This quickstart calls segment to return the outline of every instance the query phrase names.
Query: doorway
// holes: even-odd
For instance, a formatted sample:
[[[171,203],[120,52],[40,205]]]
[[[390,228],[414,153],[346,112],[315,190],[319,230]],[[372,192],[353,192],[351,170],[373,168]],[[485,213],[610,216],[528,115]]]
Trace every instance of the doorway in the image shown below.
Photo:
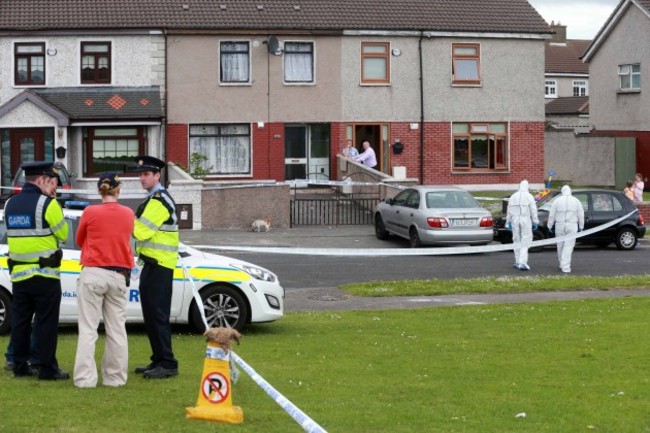
[[[389,174],[390,168],[389,139],[388,124],[358,124],[354,125],[349,125],[347,133],[348,138],[353,138],[355,146],[360,153],[364,151],[362,145],[363,141],[369,141],[371,147],[375,152],[377,160],[377,165],[376,170]]]
[[[310,124],[306,125],[290,125],[285,127],[285,180],[301,179],[320,180],[329,180],[330,176],[330,165],[329,161],[330,151],[330,128],[329,124]]]
[[[19,171],[20,167],[24,162],[41,160],[46,161],[54,161],[54,128],[47,128],[17,129],[4,129],[0,134],[2,138],[2,148],[1,152],[2,166],[2,187],[10,186],[14,175]]]

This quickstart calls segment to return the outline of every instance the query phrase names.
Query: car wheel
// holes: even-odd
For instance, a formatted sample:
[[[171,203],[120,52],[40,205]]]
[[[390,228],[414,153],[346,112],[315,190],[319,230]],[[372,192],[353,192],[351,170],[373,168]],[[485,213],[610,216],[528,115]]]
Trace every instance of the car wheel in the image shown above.
[[[242,295],[232,287],[222,284],[216,284],[208,287],[202,290],[201,294],[207,322],[210,327],[222,327],[233,328],[241,331],[246,323],[249,313],[249,307]],[[204,325],[196,303],[194,302],[190,310],[190,316],[191,322],[198,331],[204,330]]]
[[[409,232],[409,239],[411,248],[418,248],[422,246],[422,243],[419,237],[417,229],[414,227],[412,227]]]
[[[635,248],[637,243],[637,234],[633,229],[629,228],[621,228],[617,233],[615,239],[616,246],[620,250],[631,250]]]
[[[12,315],[11,306],[11,299],[8,293],[1,289],[0,290],[0,334],[4,334],[8,332],[10,328],[11,324],[11,313]]]
[[[380,214],[377,214],[375,218],[375,232],[377,239],[383,240],[387,240],[389,238],[390,234],[386,229],[382,218]]]

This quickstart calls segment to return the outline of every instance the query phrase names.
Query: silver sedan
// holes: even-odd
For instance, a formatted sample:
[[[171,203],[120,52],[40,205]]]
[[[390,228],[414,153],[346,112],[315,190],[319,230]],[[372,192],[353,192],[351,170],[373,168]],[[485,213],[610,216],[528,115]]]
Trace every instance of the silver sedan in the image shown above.
[[[374,216],[376,237],[380,239],[388,239],[391,234],[408,239],[412,248],[426,245],[465,244],[476,245],[485,245],[492,241],[492,232],[493,220],[489,211],[484,208],[466,191],[454,186],[416,186],[402,191],[393,198],[387,198],[377,205]]]

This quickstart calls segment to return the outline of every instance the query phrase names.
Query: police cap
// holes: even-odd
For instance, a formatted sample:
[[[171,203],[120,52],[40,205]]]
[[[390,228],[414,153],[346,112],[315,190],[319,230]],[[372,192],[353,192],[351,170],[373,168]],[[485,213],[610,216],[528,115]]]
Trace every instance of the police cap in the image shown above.
[[[134,158],[137,165],[135,168],[135,172],[143,172],[147,171],[158,172],[166,166],[165,162],[157,158],[149,156],[144,155]]]
[[[111,190],[121,185],[121,181],[119,175],[113,172],[104,172],[99,175],[99,179],[97,185],[100,190],[103,184],[108,185],[108,189]]]
[[[21,168],[25,171],[25,177],[35,176],[46,175],[50,177],[54,177],[58,178],[59,172],[58,168],[53,167],[54,162],[40,161],[33,161],[22,164]]]

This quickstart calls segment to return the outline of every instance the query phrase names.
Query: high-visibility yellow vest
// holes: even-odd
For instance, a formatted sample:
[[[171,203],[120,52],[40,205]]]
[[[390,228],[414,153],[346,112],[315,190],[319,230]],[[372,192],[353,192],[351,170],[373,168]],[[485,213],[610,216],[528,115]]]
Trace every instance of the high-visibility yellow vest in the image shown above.
[[[178,224],[174,201],[167,191],[162,189],[147,198],[137,210],[136,215],[133,235],[136,241],[136,254],[140,257],[153,259],[161,266],[172,269],[176,267],[178,256],[178,249],[179,239]]]
[[[43,194],[38,186],[27,182],[19,194],[7,201],[4,215],[8,242],[9,258],[20,263],[15,265],[11,273],[11,282],[23,281],[35,276],[39,276],[56,279],[60,279],[60,267],[40,267],[38,258],[47,258],[53,255],[59,248],[59,242],[66,242],[68,235],[68,226],[64,218],[63,212],[58,202],[54,199]]]

